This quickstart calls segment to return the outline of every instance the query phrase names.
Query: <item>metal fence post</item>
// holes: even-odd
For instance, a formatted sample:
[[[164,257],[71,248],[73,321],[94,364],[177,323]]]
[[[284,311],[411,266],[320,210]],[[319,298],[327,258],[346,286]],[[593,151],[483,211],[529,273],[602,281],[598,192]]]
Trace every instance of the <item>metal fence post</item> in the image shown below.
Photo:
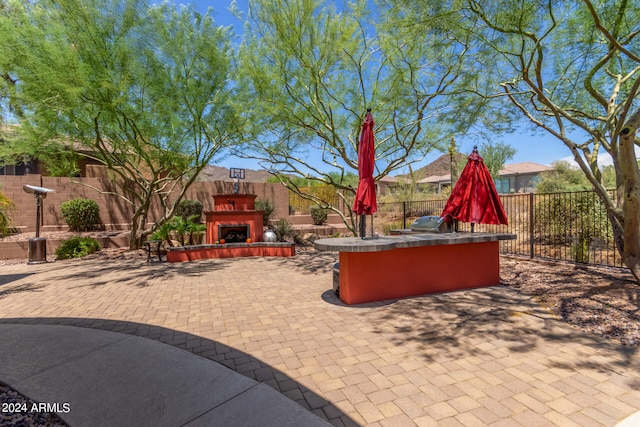
[[[406,223],[406,201],[403,201],[403,229],[405,229],[407,228]]]
[[[535,216],[534,201],[534,193],[529,193],[529,228],[530,250],[530,258],[533,259],[535,254],[534,249],[534,239],[535,235],[534,230],[535,219],[534,214]]]

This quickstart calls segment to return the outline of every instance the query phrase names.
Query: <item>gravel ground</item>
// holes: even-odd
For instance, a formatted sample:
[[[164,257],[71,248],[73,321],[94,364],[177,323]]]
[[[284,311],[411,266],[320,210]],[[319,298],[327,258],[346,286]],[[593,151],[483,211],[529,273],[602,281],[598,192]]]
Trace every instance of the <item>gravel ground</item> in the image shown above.
[[[50,412],[40,412],[35,401],[23,395],[4,383],[0,383],[0,426],[7,427],[68,427],[68,424],[61,419],[57,414]]]
[[[501,279],[502,283],[532,295],[551,312],[571,325],[589,334],[619,342],[626,346],[637,348],[640,344],[640,287],[626,269],[612,267],[580,265],[568,263],[532,261],[529,260],[501,257]]]

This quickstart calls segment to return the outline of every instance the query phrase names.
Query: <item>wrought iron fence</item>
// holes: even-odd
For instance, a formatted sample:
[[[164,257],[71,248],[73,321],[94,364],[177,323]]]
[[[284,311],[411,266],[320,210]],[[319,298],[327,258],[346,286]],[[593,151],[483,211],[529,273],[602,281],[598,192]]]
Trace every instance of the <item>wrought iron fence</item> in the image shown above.
[[[501,253],[539,258],[622,267],[622,260],[616,248],[611,227],[605,208],[594,191],[579,192],[528,194],[512,194],[500,196],[508,218],[508,225],[492,225],[476,224],[473,229],[477,232],[496,232],[517,234],[516,240],[501,241]],[[446,199],[437,200],[385,203],[378,204],[377,224],[379,231],[387,235],[392,228],[409,228],[411,223],[418,217],[428,215],[440,215],[446,203]],[[459,231],[470,231],[470,224],[460,222]]]

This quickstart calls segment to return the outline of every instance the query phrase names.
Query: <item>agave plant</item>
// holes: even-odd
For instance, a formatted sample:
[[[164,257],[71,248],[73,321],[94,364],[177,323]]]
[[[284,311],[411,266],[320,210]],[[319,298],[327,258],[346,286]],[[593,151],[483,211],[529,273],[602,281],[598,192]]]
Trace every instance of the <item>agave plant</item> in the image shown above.
[[[285,237],[290,237],[293,235],[294,231],[293,227],[290,222],[283,218],[276,222],[272,227],[273,231],[275,232],[278,237],[278,241],[285,241]]]

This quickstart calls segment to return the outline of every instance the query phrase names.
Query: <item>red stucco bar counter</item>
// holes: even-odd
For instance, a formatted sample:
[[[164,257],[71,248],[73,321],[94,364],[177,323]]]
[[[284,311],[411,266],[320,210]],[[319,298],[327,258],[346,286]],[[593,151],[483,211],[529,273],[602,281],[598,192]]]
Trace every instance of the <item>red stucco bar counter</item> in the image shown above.
[[[498,285],[499,281],[499,240],[514,240],[517,235],[497,233],[454,233],[432,234],[426,233],[394,236],[385,236],[371,239],[351,238],[332,238],[315,240],[315,249],[339,252],[339,298],[347,304],[355,304],[408,297],[431,293]]]

